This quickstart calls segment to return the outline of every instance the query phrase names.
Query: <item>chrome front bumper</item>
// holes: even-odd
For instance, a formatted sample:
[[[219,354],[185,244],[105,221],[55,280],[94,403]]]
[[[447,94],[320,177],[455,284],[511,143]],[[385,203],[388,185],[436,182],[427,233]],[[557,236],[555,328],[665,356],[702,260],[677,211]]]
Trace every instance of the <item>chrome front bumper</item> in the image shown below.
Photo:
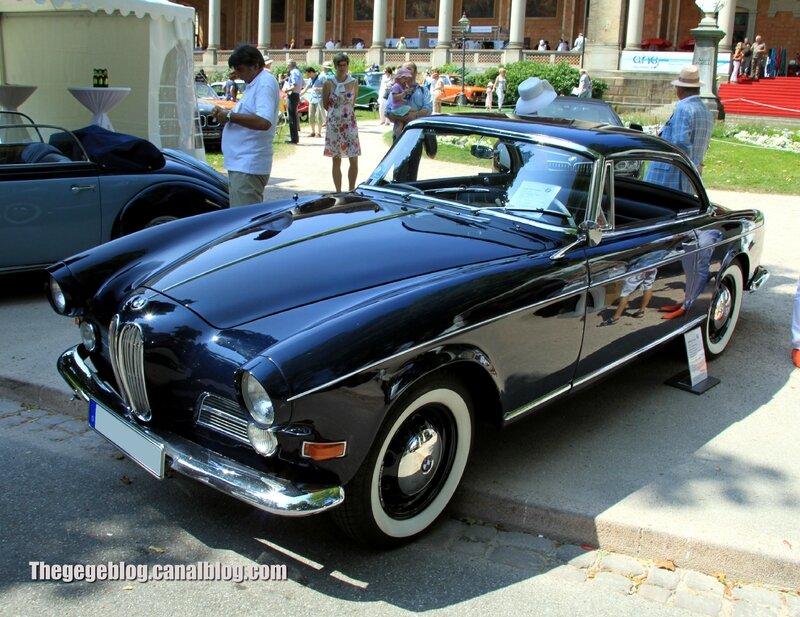
[[[244,465],[214,452],[175,434],[142,426],[131,420],[125,404],[118,394],[102,380],[84,360],[85,352],[81,344],[63,353],[58,362],[58,369],[64,379],[76,393],[88,402],[93,401],[126,423],[128,427],[164,448],[167,466],[176,472],[206,484],[222,492],[270,513],[286,516],[307,516],[327,510],[341,503],[344,498],[344,489],[340,486],[315,486],[295,484],[287,480]]]

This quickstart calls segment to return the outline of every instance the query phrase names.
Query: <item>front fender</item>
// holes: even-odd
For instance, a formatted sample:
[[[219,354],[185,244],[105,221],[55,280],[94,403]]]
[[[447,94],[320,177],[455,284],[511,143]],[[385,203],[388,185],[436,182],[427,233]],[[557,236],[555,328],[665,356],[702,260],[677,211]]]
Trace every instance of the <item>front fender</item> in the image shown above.
[[[328,442],[347,441],[347,454],[343,458],[315,463],[317,468],[331,472],[344,484],[349,482],[364,462],[391,407],[400,396],[420,380],[443,370],[455,375],[471,393],[478,417],[498,423],[500,418],[499,386],[496,370],[487,356],[479,349],[463,345],[446,345],[427,350],[413,357],[396,359],[393,363],[377,367],[369,372],[348,378],[333,388],[302,396],[293,401],[292,425],[308,426],[313,437],[305,438]],[[298,453],[300,446],[299,440],[291,449]]]

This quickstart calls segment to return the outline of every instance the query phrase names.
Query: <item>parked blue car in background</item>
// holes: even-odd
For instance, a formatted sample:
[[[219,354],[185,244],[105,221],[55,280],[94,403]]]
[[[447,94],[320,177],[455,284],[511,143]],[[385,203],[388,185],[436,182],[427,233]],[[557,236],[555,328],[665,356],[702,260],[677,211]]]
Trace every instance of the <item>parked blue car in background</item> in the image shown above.
[[[208,165],[180,152],[169,150],[161,151],[146,140],[92,126],[72,132],[63,128],[35,123],[26,115],[4,112],[0,116],[0,181],[3,197],[0,207],[0,273],[41,269],[68,256],[144,228],[192,215],[224,209],[229,205],[227,179]]]

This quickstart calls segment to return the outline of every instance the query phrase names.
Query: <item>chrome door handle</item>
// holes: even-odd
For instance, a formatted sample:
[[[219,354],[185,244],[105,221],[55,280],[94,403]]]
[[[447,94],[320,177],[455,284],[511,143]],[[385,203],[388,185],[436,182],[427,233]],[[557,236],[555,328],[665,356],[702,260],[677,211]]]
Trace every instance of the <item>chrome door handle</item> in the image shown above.
[[[74,185],[71,187],[71,191],[76,194],[83,191],[92,191],[96,190],[96,185],[88,185],[80,186]]]

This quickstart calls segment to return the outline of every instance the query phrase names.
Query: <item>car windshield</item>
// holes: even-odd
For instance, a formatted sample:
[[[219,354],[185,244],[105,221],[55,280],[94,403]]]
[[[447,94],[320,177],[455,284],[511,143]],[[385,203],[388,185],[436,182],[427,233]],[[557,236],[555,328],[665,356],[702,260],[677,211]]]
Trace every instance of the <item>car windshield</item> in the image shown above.
[[[557,99],[538,111],[538,116],[545,117],[559,118],[571,120],[582,120],[621,126],[622,123],[620,119],[611,107],[604,103],[588,103],[581,99],[576,97],[566,97],[563,99]]]
[[[194,82],[195,90],[197,98],[210,98],[214,99],[219,98],[214,90],[208,83],[200,82]]]
[[[48,125],[30,124],[26,125],[0,125],[0,164],[65,163],[88,160],[83,147],[79,142],[74,133],[60,127]]]
[[[365,185],[398,190],[407,195],[448,201],[461,207],[519,217],[559,227],[575,227],[583,220],[586,213],[589,188],[596,162],[577,149],[573,150],[566,145],[538,142],[528,136],[512,136],[483,133],[478,130],[467,131],[460,127],[408,128],[367,181]]]

